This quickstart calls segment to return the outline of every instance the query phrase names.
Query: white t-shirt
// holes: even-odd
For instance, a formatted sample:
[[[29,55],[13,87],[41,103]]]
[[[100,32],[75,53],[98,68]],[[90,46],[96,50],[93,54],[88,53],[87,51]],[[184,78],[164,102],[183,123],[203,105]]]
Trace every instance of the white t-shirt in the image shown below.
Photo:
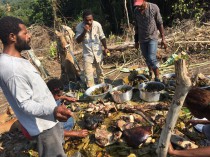
[[[41,77],[39,73],[29,61],[25,59],[11,56],[3,53],[4,54],[0,54],[0,86],[4,94],[15,113],[18,119],[23,126],[29,133],[32,136],[38,135],[45,130],[50,129],[58,123],[55,119],[53,114],[55,106],[57,106],[55,101],[45,82]]]
[[[102,48],[101,44],[101,40],[105,38],[105,36],[102,27],[100,23],[96,21],[93,21],[92,26],[92,27],[91,31],[86,33],[84,39],[82,43],[83,45],[83,57],[85,62],[88,62],[93,63],[94,61],[94,57],[96,60],[96,62],[101,62],[103,58]],[[85,23],[83,21],[76,26],[76,33],[75,38],[77,38],[81,35],[84,30]]]

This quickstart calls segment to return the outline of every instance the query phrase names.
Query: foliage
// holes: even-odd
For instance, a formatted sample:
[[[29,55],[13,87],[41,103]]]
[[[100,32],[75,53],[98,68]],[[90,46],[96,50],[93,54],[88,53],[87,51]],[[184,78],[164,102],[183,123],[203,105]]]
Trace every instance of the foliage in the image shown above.
[[[32,11],[32,13],[29,18],[30,18],[32,24],[33,23],[43,24],[47,26],[52,26],[53,22],[53,14],[52,10],[51,1],[49,0],[34,0],[30,6],[30,8]]]
[[[172,10],[173,10],[172,14],[175,18],[184,19],[190,18],[194,18],[198,21],[199,21],[201,17],[202,17],[205,12],[204,13],[204,8],[207,7],[207,3],[202,1],[203,0],[177,0],[177,2],[175,2],[172,6]]]
[[[0,17],[3,17],[5,15],[6,9],[6,8],[2,2],[0,2]]]
[[[59,21],[68,25],[74,29],[77,24],[82,21],[82,14],[83,10],[87,9],[91,9],[93,11],[95,20],[101,23],[106,34],[110,34],[111,32],[114,34],[121,34],[125,32],[126,28],[120,26],[126,25],[126,18],[125,13],[124,2],[126,2],[130,22],[134,21],[133,14],[134,7],[133,6],[133,0],[120,1],[118,0],[55,0],[57,4],[57,14]],[[52,0],[4,0],[0,2],[0,17],[10,15],[18,17],[24,20],[24,22],[28,25],[36,23],[51,26],[53,25],[53,17]],[[147,0],[150,2],[157,4],[159,7],[164,21],[164,25],[171,25],[174,19],[196,18],[198,22],[203,15],[208,9],[210,7],[210,3],[205,0],[164,0],[164,4],[162,0]],[[8,6],[11,6],[10,10]]]
[[[55,58],[57,55],[57,43],[56,42],[52,42],[50,46],[50,50],[49,51],[50,57]]]
[[[1,2],[0,9],[0,17],[5,16],[12,16],[22,19],[26,24],[27,25],[31,24],[30,23],[29,21],[28,14],[29,16],[32,12],[29,7],[32,1],[33,0],[7,0],[9,1],[5,1]]]

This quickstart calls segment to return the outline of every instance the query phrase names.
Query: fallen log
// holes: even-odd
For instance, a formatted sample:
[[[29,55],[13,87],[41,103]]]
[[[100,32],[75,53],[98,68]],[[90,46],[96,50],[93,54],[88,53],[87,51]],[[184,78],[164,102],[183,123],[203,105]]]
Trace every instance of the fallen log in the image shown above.
[[[210,26],[210,23],[203,23],[204,25],[209,26]]]
[[[124,42],[124,43],[117,45],[111,45],[106,47],[111,51],[122,51],[130,48],[134,48],[135,47],[135,43],[133,42]],[[161,40],[159,40],[158,42],[159,46],[161,44]],[[172,39],[166,39],[166,41],[172,41]]]
[[[116,50],[117,51],[121,51],[125,50],[129,48],[134,48],[134,44],[136,43],[132,42],[128,42],[126,43],[126,42],[119,45],[113,45],[106,47],[111,51]]]
[[[210,43],[210,41],[178,41],[174,43],[177,44],[182,44],[195,43]]]
[[[10,108],[12,107],[8,107],[6,112],[5,112],[1,114],[0,115],[0,124],[2,124],[8,121],[14,117],[14,111]]]
[[[15,129],[19,129],[20,128],[19,125],[20,127],[19,121],[15,118],[12,119],[2,124],[1,125],[0,130],[0,134],[2,134],[6,132],[8,132]]]

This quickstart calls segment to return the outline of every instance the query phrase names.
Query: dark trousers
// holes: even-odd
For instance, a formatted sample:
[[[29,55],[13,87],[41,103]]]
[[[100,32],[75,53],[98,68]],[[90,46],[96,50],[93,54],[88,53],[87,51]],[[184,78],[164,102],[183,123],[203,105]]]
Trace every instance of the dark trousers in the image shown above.
[[[62,146],[63,141],[64,131],[63,131],[60,123],[58,123],[52,128],[44,131],[36,137],[37,139],[38,148],[39,156],[42,157],[67,157],[63,149],[63,144]]]

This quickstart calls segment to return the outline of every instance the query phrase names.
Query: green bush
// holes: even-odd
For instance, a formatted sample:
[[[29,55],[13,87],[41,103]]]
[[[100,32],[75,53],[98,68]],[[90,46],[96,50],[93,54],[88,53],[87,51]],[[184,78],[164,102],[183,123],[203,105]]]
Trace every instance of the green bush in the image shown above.
[[[203,16],[205,12],[204,7],[205,9],[208,5],[207,3],[200,0],[177,0],[172,6],[172,16],[174,16],[174,18],[185,19],[191,18],[192,19],[196,19],[198,22],[202,16]]]

